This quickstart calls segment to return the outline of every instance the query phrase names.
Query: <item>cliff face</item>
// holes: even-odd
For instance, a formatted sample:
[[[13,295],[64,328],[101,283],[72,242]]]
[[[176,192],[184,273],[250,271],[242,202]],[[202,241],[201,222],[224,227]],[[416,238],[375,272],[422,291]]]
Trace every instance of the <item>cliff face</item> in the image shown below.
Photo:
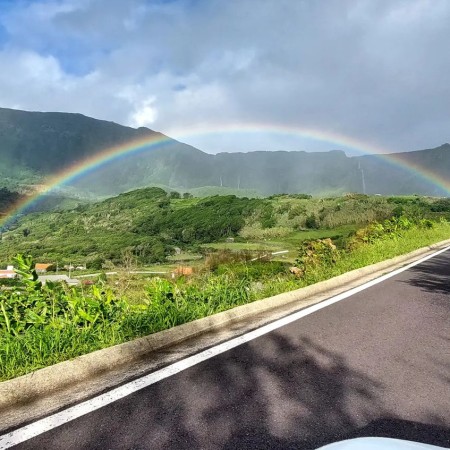
[[[185,190],[207,186],[219,186],[236,189],[255,190],[264,195],[284,192],[288,193],[335,194],[346,192],[359,192],[387,194],[405,194],[446,195],[446,191],[422,176],[419,172],[425,172],[450,185],[450,144],[445,144],[438,148],[397,154],[381,158],[376,156],[347,157],[343,151],[316,152],[265,152],[207,154],[195,148],[167,138],[162,145],[154,149],[147,149],[115,160],[70,182],[70,193],[81,192],[96,195],[112,195],[136,188],[155,185],[181,190]],[[157,138],[165,136],[146,128],[135,129],[110,122],[98,120],[78,114],[29,112],[0,108],[0,187],[39,185],[46,176],[59,173],[108,148],[146,137]],[[404,170],[405,166],[414,167],[416,170]]]

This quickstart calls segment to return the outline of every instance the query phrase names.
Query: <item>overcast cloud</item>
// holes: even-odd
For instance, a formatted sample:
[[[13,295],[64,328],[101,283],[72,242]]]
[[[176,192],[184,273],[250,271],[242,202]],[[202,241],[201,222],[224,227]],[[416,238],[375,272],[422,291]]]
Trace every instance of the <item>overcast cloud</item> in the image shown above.
[[[250,124],[262,124],[275,128],[279,126],[315,129],[346,135],[391,151],[409,150],[434,147],[450,140],[450,1],[446,0],[167,0],[94,0],[22,1],[0,0],[0,106],[30,110],[75,112],[132,126],[147,126],[199,146],[205,151],[274,149],[325,150],[340,147],[332,143],[277,134],[237,133],[186,136],[184,129],[220,129],[223,125],[245,127]]]

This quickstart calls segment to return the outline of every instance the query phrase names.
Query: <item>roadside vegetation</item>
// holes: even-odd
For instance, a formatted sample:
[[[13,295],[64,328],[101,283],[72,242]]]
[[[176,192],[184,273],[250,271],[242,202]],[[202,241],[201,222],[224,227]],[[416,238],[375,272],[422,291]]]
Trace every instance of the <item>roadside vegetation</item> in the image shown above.
[[[32,214],[20,220],[15,227],[4,234],[0,245],[5,263],[13,263],[19,276],[14,280],[0,280],[0,380],[6,380],[61,361],[162,330],[266,297],[309,285],[355,269],[393,257],[450,237],[450,200],[415,197],[372,197],[355,194],[339,198],[313,199],[305,195],[279,195],[264,199],[249,199],[230,196],[201,199],[179,195],[152,188],[132,192],[92,205],[84,205],[70,211]],[[34,269],[36,259],[62,263],[66,261],[87,262],[99,274],[75,287],[48,282],[43,286]],[[110,267],[116,269],[113,275],[104,275]],[[179,268],[191,268],[187,273]]]
[[[272,295],[306,286],[355,269],[393,257],[450,237],[450,201],[446,199],[428,199],[417,197],[397,197],[385,198],[356,195],[333,199],[312,199],[301,196],[277,196],[267,199],[239,199],[231,196],[202,199],[169,197],[158,190],[139,190],[96,205],[84,206],[85,211],[32,215],[12,229],[1,245],[42,259],[44,250],[49,254],[48,242],[55,242],[39,233],[50,233],[50,227],[58,220],[71,225],[88,223],[90,228],[111,229],[111,240],[118,245],[115,226],[120,227],[126,216],[130,217],[127,224],[135,236],[161,246],[161,265],[146,268],[166,268],[167,274],[134,273],[132,269],[144,262],[154,265],[155,257],[144,257],[131,246],[126,248],[114,264],[123,264],[115,275],[105,276],[103,263],[99,264],[100,275],[93,279],[93,284],[82,284],[78,287],[49,283],[42,285],[35,271],[32,256],[18,256],[12,261],[19,276],[16,280],[4,280],[0,292],[0,380],[6,380],[67,359],[178,325]],[[23,245],[32,242],[22,232],[24,227],[34,227],[30,232],[39,238],[41,247]],[[171,270],[181,265],[192,267],[188,275],[182,272],[172,276]],[[81,241],[79,247],[83,248],[83,234],[90,234],[79,228],[76,234]],[[54,235],[69,236],[65,227],[53,231]],[[162,209],[167,213],[150,216]],[[177,254],[171,246],[179,246]],[[279,249],[288,253],[277,254]],[[65,251],[73,244],[68,242]]]

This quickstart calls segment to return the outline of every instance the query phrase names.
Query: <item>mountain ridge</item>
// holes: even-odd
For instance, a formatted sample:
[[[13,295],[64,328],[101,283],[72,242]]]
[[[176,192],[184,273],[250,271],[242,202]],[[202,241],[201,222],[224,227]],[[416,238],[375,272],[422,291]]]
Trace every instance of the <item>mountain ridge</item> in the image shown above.
[[[61,190],[82,195],[109,196],[130,190],[152,185],[165,186],[170,189],[186,191],[211,186],[257,191],[262,195],[301,192],[318,195],[336,195],[348,192],[358,192],[388,194],[414,194],[447,196],[450,183],[450,144],[446,143],[436,148],[382,155],[347,156],[343,150],[335,149],[326,152],[284,151],[225,152],[210,154],[145,127],[134,128],[76,113],[22,111],[0,107],[0,165],[1,187],[16,188],[41,184],[47,178],[80,165],[83,160],[94,157],[109,148],[126,144],[147,137],[164,137],[164,142],[157,148],[124,154],[86,174],[81,171],[76,178],[65,185]],[[429,173],[434,173],[435,180],[430,179]]]

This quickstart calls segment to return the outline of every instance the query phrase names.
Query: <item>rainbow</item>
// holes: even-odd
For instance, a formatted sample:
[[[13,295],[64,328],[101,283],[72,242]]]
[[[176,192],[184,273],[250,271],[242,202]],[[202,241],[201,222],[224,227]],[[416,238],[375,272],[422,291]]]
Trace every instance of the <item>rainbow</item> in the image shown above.
[[[223,125],[193,128],[188,131],[177,129],[171,130],[170,134],[180,141],[187,140],[196,136],[219,136],[224,134],[253,133],[270,133],[276,135],[283,135],[304,138],[349,148],[363,154],[374,154],[389,164],[410,172],[443,191],[450,196],[450,182],[442,177],[430,171],[403,160],[401,154],[389,153],[389,150],[372,143],[334,132],[302,127],[292,127],[280,125],[255,124],[235,125]],[[173,141],[173,139],[161,133],[156,134],[107,148],[84,160],[76,163],[46,181],[46,187],[33,195],[12,205],[0,221],[0,226],[4,227],[12,218],[24,212],[38,201],[44,195],[62,186],[69,184],[79,178],[93,172],[101,166],[105,165],[112,161],[131,155],[152,150],[160,147]]]

